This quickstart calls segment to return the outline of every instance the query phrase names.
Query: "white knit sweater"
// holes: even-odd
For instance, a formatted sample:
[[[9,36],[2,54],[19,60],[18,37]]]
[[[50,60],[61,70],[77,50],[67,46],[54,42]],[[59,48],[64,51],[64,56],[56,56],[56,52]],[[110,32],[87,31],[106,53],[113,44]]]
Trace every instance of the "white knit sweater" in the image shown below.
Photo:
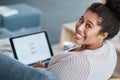
[[[57,55],[52,58],[48,67],[47,70],[52,72],[56,74],[60,77],[60,80],[108,80],[110,76],[111,76],[116,65],[116,62],[117,58],[115,49],[111,43],[107,41],[106,41],[102,47],[95,50],[87,50],[76,52],[65,52],[61,54]]]

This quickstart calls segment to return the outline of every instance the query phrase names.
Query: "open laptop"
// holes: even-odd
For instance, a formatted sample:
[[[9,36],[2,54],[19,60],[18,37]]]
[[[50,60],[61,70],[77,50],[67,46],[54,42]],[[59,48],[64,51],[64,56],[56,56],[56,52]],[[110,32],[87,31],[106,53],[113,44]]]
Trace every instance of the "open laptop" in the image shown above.
[[[52,49],[49,41],[48,36],[46,31],[40,31],[42,32],[38,32],[25,35],[14,37],[12,37],[8,40],[10,40],[11,47],[13,51],[14,57],[19,61],[27,65],[32,65],[40,60],[41,61],[45,63],[47,63],[53,55]]]

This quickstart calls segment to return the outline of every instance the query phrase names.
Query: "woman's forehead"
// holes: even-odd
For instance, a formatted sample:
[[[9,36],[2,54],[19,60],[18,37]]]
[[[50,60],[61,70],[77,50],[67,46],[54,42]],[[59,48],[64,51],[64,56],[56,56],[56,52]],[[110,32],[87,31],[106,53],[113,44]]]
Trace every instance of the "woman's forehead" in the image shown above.
[[[100,18],[97,14],[89,10],[83,15],[83,17],[85,21],[91,21],[94,25],[98,25],[97,24]]]

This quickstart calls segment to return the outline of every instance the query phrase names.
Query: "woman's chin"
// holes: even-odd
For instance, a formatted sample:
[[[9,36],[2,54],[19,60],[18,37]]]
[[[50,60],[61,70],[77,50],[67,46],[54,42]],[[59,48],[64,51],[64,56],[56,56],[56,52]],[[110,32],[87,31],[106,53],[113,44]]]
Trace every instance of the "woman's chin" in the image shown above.
[[[78,45],[82,45],[83,43],[82,39],[81,41],[79,40],[75,40],[75,43]]]

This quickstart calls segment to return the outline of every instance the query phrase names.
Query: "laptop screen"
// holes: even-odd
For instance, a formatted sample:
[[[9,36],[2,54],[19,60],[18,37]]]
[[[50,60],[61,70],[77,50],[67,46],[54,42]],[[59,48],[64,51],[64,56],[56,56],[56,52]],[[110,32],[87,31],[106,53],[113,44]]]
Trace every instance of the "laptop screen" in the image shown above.
[[[33,34],[24,35],[16,37],[9,38],[11,39],[10,40],[11,45],[15,58],[19,60],[21,62],[28,65],[31,64],[38,62],[39,60],[42,61],[46,61],[50,59],[53,55],[50,43],[49,42],[48,37],[46,31],[41,31],[43,32],[31,33]]]

